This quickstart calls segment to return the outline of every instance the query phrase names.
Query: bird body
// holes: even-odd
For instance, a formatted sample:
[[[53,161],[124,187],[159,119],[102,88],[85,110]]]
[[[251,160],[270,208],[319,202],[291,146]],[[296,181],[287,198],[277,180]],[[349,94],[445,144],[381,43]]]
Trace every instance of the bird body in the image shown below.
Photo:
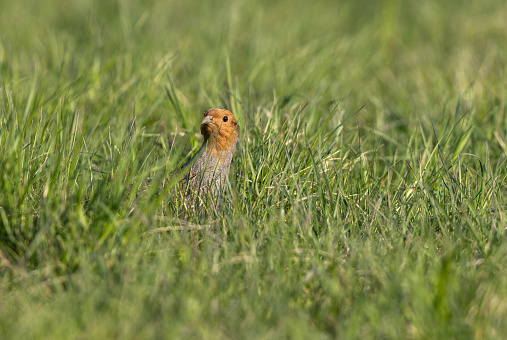
[[[193,206],[204,206],[208,199],[210,203],[217,204],[226,184],[232,159],[236,149],[236,145],[238,141],[240,129],[232,113],[227,110],[210,108],[204,112],[204,118],[201,124],[201,133],[204,138],[203,144],[197,153],[186,163],[182,167],[183,171],[189,171],[180,182],[180,188],[182,191],[187,208]]]

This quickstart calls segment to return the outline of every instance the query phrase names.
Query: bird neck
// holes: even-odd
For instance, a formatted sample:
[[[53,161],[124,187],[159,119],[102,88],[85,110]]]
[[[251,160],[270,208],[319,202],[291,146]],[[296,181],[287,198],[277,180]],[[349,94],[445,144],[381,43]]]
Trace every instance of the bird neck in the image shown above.
[[[205,152],[216,160],[217,160],[219,164],[225,161],[225,162],[230,163],[236,148],[237,138],[233,138],[236,136],[226,136],[222,134],[217,133],[210,136],[203,142],[203,148],[205,145]]]

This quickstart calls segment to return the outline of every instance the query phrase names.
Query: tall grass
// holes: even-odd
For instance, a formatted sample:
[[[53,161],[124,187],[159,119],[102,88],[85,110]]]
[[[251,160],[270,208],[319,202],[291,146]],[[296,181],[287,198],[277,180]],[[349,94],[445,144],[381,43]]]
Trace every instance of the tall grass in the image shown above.
[[[0,333],[4,338],[417,338],[504,338],[507,333],[506,216],[507,175],[506,48],[505,4],[501,1],[477,2],[399,1],[342,3],[333,1],[228,1],[220,4],[191,1],[53,1],[3,1],[0,6]],[[234,158],[225,200],[218,211],[181,219],[170,187],[163,181],[195,152],[202,141],[198,126],[202,111],[212,106],[232,109],[241,128],[239,148]]]

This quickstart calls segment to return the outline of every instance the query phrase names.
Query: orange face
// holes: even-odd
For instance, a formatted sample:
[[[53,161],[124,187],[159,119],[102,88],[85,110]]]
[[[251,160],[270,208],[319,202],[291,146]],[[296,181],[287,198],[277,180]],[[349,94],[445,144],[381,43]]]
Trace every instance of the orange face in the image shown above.
[[[228,110],[211,108],[205,111],[204,114],[204,118],[201,124],[201,133],[206,140],[211,139],[208,143],[219,151],[226,150],[235,143],[239,133],[239,127],[232,113]]]

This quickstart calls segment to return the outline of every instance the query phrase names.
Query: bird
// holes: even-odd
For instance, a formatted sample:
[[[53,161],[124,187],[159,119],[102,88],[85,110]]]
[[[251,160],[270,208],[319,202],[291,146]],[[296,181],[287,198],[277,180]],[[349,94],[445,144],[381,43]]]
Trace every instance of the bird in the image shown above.
[[[184,174],[178,185],[180,196],[184,205],[185,210],[207,207],[217,206],[226,185],[230,169],[232,159],[236,151],[236,147],[239,139],[240,128],[232,112],[226,109],[210,108],[204,112],[204,116],[200,128],[201,133],[204,138],[203,142],[200,148],[180,169]]]

